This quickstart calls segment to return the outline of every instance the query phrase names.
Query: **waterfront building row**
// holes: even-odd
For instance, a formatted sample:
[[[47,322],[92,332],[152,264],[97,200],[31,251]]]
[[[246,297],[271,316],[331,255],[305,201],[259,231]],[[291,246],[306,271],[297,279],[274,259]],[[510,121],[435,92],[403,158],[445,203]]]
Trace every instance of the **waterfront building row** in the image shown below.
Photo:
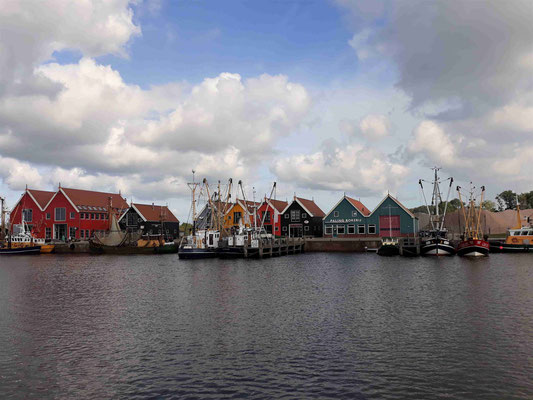
[[[10,215],[10,224],[14,233],[23,229],[32,232],[35,238],[62,240],[86,240],[92,237],[95,233],[108,231],[109,227],[109,216],[112,212],[119,220],[123,228],[132,228],[141,229],[144,234],[164,234],[169,237],[179,237],[179,221],[166,206],[162,206],[134,204],[130,206],[120,193],[110,193],[59,187],[57,192],[27,189],[13,208]],[[160,222],[161,216],[166,220],[163,227]]]

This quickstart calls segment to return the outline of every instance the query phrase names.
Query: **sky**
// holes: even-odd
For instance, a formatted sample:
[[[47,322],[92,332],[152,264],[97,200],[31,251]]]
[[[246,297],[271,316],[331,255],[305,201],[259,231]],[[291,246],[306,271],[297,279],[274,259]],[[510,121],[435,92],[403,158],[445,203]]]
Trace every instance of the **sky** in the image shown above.
[[[345,192],[373,209],[388,192],[411,208],[423,203],[417,180],[432,178],[431,166],[440,166],[442,178],[453,176],[458,185],[486,185],[488,199],[507,188],[519,192],[533,190],[533,23],[533,5],[530,1],[382,0],[224,0],[77,0],[3,0],[0,9],[0,192],[12,207],[26,187],[51,191],[61,186],[106,191],[118,191],[134,202],[167,204],[183,222],[188,217],[192,174],[211,183],[242,180],[247,196],[263,197],[277,181],[276,197],[283,200],[298,196],[314,199],[326,213]]]

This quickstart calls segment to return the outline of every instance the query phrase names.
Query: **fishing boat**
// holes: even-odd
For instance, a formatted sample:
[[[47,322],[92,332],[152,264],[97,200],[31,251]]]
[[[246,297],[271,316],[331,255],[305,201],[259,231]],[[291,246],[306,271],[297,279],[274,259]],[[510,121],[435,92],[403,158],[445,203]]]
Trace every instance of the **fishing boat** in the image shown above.
[[[419,182],[429,216],[431,228],[429,231],[422,231],[420,235],[421,237],[420,251],[421,255],[444,256],[451,256],[455,254],[455,248],[447,237],[447,230],[444,225],[448,202],[453,182],[452,176],[443,181],[438,176],[439,167],[434,167],[434,180],[430,182],[433,186],[431,205],[431,209],[426,199],[423,184],[424,180],[420,179]],[[445,201],[443,201],[440,189],[440,184],[449,180],[449,184],[448,193]],[[441,215],[440,211],[441,204],[445,205]]]
[[[483,185],[480,190],[479,201],[476,205],[475,187],[471,184],[469,196],[468,204],[463,203],[463,196],[461,192],[461,187],[457,186],[456,190],[457,190],[465,223],[465,229],[456,250],[459,256],[467,256],[471,257],[484,256],[488,256],[490,247],[486,237],[483,236],[481,224],[481,214],[483,199],[485,188]]]
[[[516,253],[533,252],[533,226],[528,219],[524,225],[520,213],[520,207],[517,200],[516,219],[516,225],[508,230],[505,241],[490,242],[490,252],[507,253]]]
[[[191,190],[191,206],[192,220],[193,224],[191,234],[183,237],[178,248],[178,255],[180,259],[198,259],[213,258],[218,256],[218,251],[220,236],[220,232],[219,228],[221,223],[220,218],[221,218],[219,210],[216,206],[210,193],[208,184],[206,179],[203,180],[203,184],[197,196],[198,189],[201,183],[195,181],[194,176],[195,172],[193,169],[193,182],[188,184]],[[210,220],[204,229],[197,229],[198,218],[196,208],[198,199],[202,194],[205,190],[211,212]]]

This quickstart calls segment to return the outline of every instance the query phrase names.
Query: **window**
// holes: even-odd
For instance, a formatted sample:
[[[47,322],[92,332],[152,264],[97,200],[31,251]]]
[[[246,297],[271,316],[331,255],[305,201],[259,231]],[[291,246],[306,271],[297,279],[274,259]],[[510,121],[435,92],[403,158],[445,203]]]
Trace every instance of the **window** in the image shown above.
[[[300,210],[291,210],[291,222],[299,222],[300,220]]]
[[[83,230],[80,230],[80,238],[83,239],[85,235],[85,230],[81,229]]]
[[[307,214],[306,213],[302,213],[301,215],[302,219],[303,219],[307,218]]]
[[[85,213],[80,213],[80,219],[85,219]]]
[[[271,221],[271,215],[270,211],[265,211],[267,212],[263,213],[265,223],[270,223]]]
[[[283,226],[282,229],[283,231],[287,231],[287,227],[285,226]]]
[[[51,219],[51,214],[50,213],[46,213],[46,219],[49,220]]]
[[[304,231],[309,231],[309,227],[307,224],[304,228]]]
[[[337,225],[337,233],[339,234],[343,234],[341,235],[345,234],[345,225]]]
[[[75,212],[70,212],[70,219],[75,219]]]
[[[86,237],[87,239],[90,238],[91,234],[90,236],[90,230],[86,230],[85,233],[86,231]]]
[[[326,225],[325,228],[325,234],[330,235],[332,234],[332,229],[333,231],[332,225]]]
[[[242,215],[242,213],[240,212],[234,212],[234,224],[238,224],[240,222]]]
[[[275,231],[279,231],[279,227],[277,225],[275,228]]]
[[[45,239],[51,239],[52,233],[52,232],[51,228],[47,227],[46,229],[45,227]]]
[[[375,234],[376,232],[376,226],[374,225],[368,225],[368,234]]]
[[[358,234],[365,234],[365,225],[361,224],[362,225],[358,225]]]
[[[109,218],[109,214],[104,214],[104,219],[108,220]]]
[[[61,208],[55,208],[55,220],[58,221],[65,221],[66,219],[66,209],[63,207],[59,207]]]
[[[31,209],[23,209],[23,218],[25,222],[32,222],[33,210]]]
[[[96,213],[96,220],[99,220],[100,218],[100,214],[98,213]]]
[[[357,217],[358,213],[357,215],[357,211],[352,211],[352,217]]]
[[[91,218],[89,219],[94,220],[95,218],[95,214],[93,213],[89,214],[91,215]]]
[[[284,216],[285,219],[289,219],[289,213],[286,213]]]
[[[76,228],[74,227],[70,227],[69,230],[69,236],[72,240],[73,239],[76,237]]]
[[[348,234],[355,234],[355,225],[348,225]]]
[[[334,217],[339,217],[339,212],[338,211],[334,211]]]

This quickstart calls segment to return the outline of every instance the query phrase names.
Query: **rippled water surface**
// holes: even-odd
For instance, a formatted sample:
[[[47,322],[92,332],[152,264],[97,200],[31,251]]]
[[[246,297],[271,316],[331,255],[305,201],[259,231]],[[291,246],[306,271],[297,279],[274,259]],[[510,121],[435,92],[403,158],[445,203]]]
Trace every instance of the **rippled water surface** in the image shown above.
[[[264,260],[211,260],[179,261],[176,255],[148,256],[44,256],[0,258],[0,392],[2,398],[310,398],[533,399],[533,255],[512,255],[496,254],[482,260],[415,258],[381,258],[374,254],[307,254]]]

